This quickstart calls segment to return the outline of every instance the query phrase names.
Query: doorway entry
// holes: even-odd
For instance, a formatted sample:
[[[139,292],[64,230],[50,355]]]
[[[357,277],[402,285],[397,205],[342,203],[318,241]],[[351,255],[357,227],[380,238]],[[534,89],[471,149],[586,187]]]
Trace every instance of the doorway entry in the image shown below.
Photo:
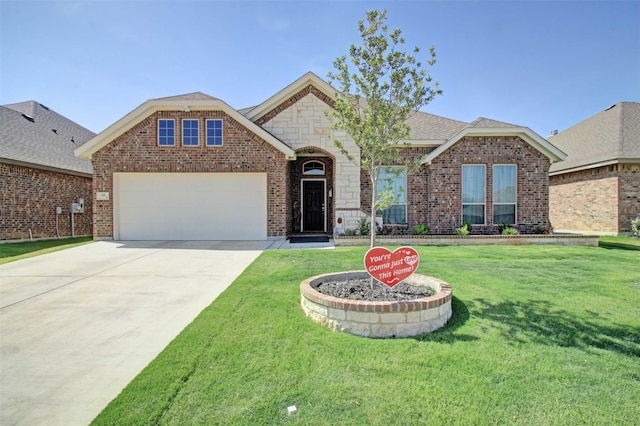
[[[302,207],[302,221],[301,232],[326,232],[326,180],[314,179],[303,179],[301,191]]]

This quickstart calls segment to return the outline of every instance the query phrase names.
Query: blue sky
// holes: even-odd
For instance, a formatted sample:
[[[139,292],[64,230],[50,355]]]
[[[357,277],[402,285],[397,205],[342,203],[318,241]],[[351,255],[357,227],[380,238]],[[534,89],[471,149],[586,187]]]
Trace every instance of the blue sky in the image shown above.
[[[546,137],[552,129],[563,130],[620,101],[640,101],[640,1],[312,1],[244,1],[164,0],[94,1],[0,1],[0,105],[35,100],[97,133],[103,130],[148,99],[200,91],[220,98],[236,109],[259,104],[310,70],[325,79],[335,58],[348,53],[350,44],[359,43],[357,23],[368,9],[388,9],[388,26],[401,29],[408,49],[419,45],[425,53],[435,44],[438,62],[428,71],[445,92],[422,110],[457,120],[471,121],[480,116],[526,126]]]

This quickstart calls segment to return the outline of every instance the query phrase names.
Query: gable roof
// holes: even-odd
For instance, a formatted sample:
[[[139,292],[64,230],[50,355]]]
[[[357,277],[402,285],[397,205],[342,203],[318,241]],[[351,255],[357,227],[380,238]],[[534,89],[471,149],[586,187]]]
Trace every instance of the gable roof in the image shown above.
[[[286,155],[288,159],[295,159],[295,152],[286,144],[265,130],[260,125],[262,121],[267,121],[274,115],[294,101],[297,94],[313,93],[328,104],[335,99],[336,91],[333,87],[312,72],[308,72],[257,106],[235,110],[221,100],[200,92],[149,100],[141,105],[75,151],[76,155],[87,158],[155,111],[180,109],[182,110],[197,109],[222,110],[264,139]],[[549,158],[553,162],[564,160],[566,154],[528,128],[481,117],[470,123],[454,120],[420,111],[414,111],[407,120],[411,130],[409,143],[438,147],[422,159],[422,164],[429,163],[435,158],[463,137],[469,135],[520,135],[524,140]]]
[[[295,152],[289,147],[262,128],[258,126],[220,99],[198,92],[188,94],[148,100],[84,144],[75,150],[75,154],[82,158],[88,159],[96,152],[123,134],[135,125],[157,111],[170,110],[221,110],[280,151],[288,158],[295,158]]]
[[[550,174],[555,174],[596,167],[623,162],[640,163],[640,102],[619,102],[562,132],[550,137],[550,141],[566,152],[568,156],[564,162],[551,167]]]
[[[410,115],[407,121],[410,127],[410,135],[411,139],[408,142],[416,143],[429,141],[434,142],[438,145],[442,143],[468,125],[468,123],[443,117],[420,111],[417,111]]]
[[[434,151],[423,159],[422,164],[428,163],[466,135],[487,135],[491,134],[500,135],[518,135],[549,158],[553,162],[560,161],[567,156],[543,138],[528,128],[481,117],[470,123],[454,120],[420,111],[415,111],[408,117],[408,123],[410,127],[410,140],[404,141],[415,145],[424,145],[438,147]],[[309,86],[312,86],[330,99],[335,99],[337,90],[312,72],[308,72],[298,79],[256,107],[248,108],[241,111],[247,118],[255,122],[271,113],[278,107]]]
[[[258,121],[261,117],[270,112],[279,105],[293,96],[308,86],[312,86],[329,98],[334,99],[335,95],[335,89],[322,79],[312,72],[308,72],[260,104],[250,109],[245,109],[245,116],[250,120],[254,122]]]
[[[421,159],[421,164],[429,164],[436,158],[456,143],[466,136],[518,136],[534,148],[550,159],[551,163],[564,160],[567,157],[565,153],[527,127],[518,127],[513,125],[497,126],[495,122],[490,124],[497,127],[489,127],[487,122],[482,119],[479,126],[468,125],[434,150]]]
[[[84,175],[92,175],[92,164],[85,159],[77,158],[74,154],[74,149],[83,144],[96,134],[43,105],[35,101],[29,101],[0,106],[0,161],[8,163],[66,173]]]

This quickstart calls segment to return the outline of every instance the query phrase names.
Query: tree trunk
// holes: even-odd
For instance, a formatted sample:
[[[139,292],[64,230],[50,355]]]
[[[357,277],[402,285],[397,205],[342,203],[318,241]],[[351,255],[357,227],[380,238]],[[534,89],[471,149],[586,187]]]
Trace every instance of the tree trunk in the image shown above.
[[[376,220],[376,181],[375,176],[371,176],[372,190],[371,204],[370,217],[371,226],[370,237],[371,235],[370,242],[370,248],[375,247],[376,239],[376,232],[377,228],[375,218]]]

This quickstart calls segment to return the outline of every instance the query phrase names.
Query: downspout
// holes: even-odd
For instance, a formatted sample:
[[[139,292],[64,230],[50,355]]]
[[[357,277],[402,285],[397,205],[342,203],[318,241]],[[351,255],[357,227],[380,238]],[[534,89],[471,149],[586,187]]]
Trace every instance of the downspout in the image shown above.
[[[73,202],[70,206],[70,210],[71,226],[71,236],[72,238],[75,237],[75,232],[74,225],[75,227],[74,220],[74,207]]]

